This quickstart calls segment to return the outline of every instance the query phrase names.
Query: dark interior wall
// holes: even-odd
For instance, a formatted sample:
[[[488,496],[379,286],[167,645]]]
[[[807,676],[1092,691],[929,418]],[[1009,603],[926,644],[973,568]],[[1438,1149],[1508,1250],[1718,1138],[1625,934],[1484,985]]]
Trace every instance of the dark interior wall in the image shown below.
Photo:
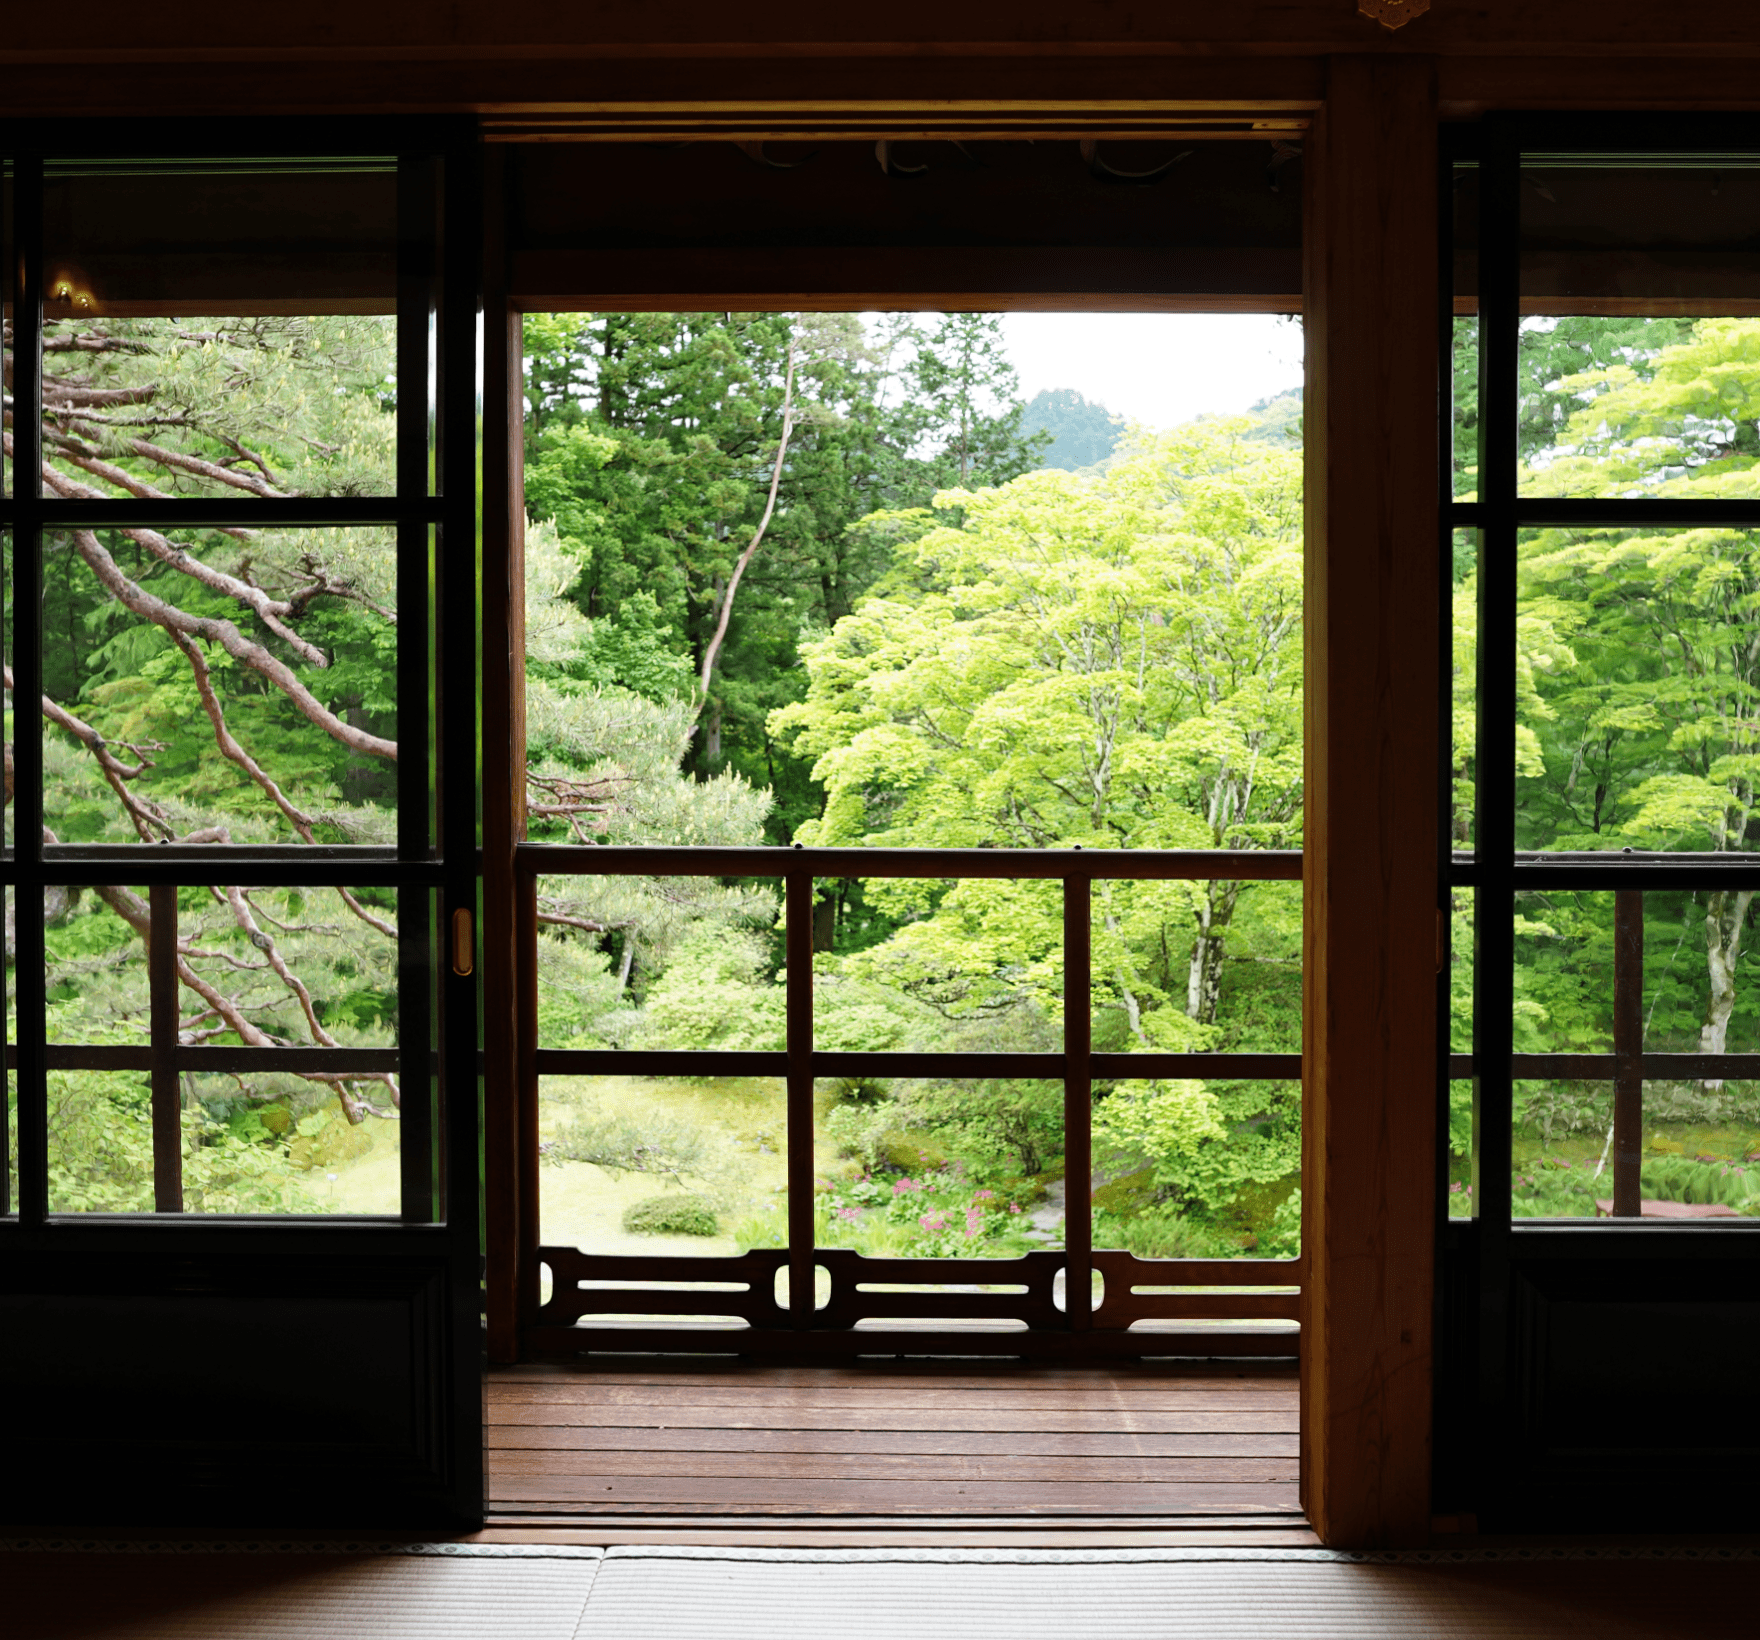
[[[1195,301],[1293,311],[1300,307],[1301,170],[1298,132],[1245,139],[1194,137],[1083,142],[1069,137],[1013,141],[585,142],[514,143],[507,147],[512,293],[529,308],[611,305],[786,294],[804,303],[926,294],[952,302],[1080,293],[1091,300]],[[799,289],[810,266],[812,292]]]
[[[230,16],[221,42],[207,13],[97,2],[74,29],[52,8],[22,9],[0,40],[0,115],[392,109],[618,109],[654,97],[760,106],[765,98],[1053,97],[1268,101],[1311,107],[1324,91],[1329,53],[1437,56],[1444,108],[1465,116],[1487,107],[1760,107],[1760,20],[1742,8],[1658,8],[1647,0],[1498,0],[1467,8],[1444,1],[1394,35],[1339,0],[1128,5],[910,4],[876,18],[791,2],[748,19],[687,0],[657,9],[546,0],[513,14],[485,9],[317,0],[301,10],[296,48],[281,14]],[[474,1367],[476,1339],[432,1320],[434,1271],[462,1278],[419,1237],[358,1247],[327,1231],[323,1253],[289,1253],[269,1230],[117,1260],[92,1229],[77,1273],[36,1239],[0,1248],[0,1390],[25,1436],[3,1465],[5,1515],[13,1521],[340,1522],[366,1522],[389,1503],[384,1477],[402,1474],[437,1500],[462,1472],[460,1450],[426,1442],[434,1350]],[[1756,1292],[1752,1261],[1707,1259],[1680,1235],[1640,1245],[1588,1235],[1506,1272],[1515,1340],[1508,1355],[1484,1358],[1475,1310],[1480,1252],[1472,1227],[1448,1226],[1442,1240],[1435,1444],[1439,1506],[1526,1526],[1696,1524],[1709,1500],[1754,1519],[1741,1391],[1752,1379]],[[662,258],[695,259],[669,290],[757,291],[777,288],[771,253],[803,242],[791,181],[843,175],[833,163],[772,174],[736,151],[716,153],[725,194],[609,229],[606,184],[571,167],[612,164],[586,148],[522,151],[522,290],[536,305],[587,291],[636,291]],[[1244,165],[1264,148],[1216,144],[1153,187],[1092,196],[1112,272],[1076,257],[1045,278],[1049,289],[1149,289],[1287,295],[1286,272],[1223,275],[1217,253],[1233,248],[1281,268],[1284,199],[1234,213],[1227,238],[1210,239],[1196,193],[1209,165]],[[1022,288],[1021,246],[1083,251],[993,223],[938,243],[924,213],[943,212],[962,173],[950,165],[914,179],[881,174],[867,145],[848,162],[851,188],[885,190],[888,240],[862,242],[863,221],[841,207],[823,250],[897,258],[891,288],[921,289],[920,251],[975,258],[943,283],[988,291]],[[206,1398],[238,1426],[179,1479],[165,1458],[183,1445],[179,1411]],[[690,211],[738,225],[750,263],[720,260]],[[109,1428],[80,1441],[67,1433],[68,1408],[114,1407]],[[294,1447],[355,1446],[325,1466],[300,1462]],[[1055,158],[1061,188],[1087,185],[1065,147]],[[253,1343],[247,1360],[216,1334],[219,1316]],[[298,1437],[290,1431],[285,1388],[302,1386]],[[139,1451],[118,1453],[115,1431],[132,1431]],[[580,257],[608,268],[583,284]],[[550,189],[529,211],[531,176]],[[672,164],[655,149],[635,167]]]

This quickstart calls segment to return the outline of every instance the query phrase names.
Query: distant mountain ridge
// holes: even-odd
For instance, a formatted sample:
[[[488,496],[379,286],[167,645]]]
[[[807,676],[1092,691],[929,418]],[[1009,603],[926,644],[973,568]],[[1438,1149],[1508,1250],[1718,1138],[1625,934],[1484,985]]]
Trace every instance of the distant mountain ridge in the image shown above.
[[[1099,463],[1111,455],[1124,429],[1123,420],[1074,389],[1041,390],[1025,405],[1021,425],[1023,436],[1045,431],[1052,440],[1039,456],[1041,467],[1076,471]]]

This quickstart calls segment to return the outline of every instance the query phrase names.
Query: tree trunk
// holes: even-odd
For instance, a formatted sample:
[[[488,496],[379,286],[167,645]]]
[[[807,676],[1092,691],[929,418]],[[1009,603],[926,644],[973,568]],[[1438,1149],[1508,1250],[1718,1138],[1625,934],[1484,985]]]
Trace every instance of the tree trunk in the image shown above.
[[[1238,882],[1207,884],[1204,898],[1197,909],[1198,932],[1191,949],[1188,974],[1187,1016],[1201,1023],[1213,1023],[1216,1015],[1222,973],[1224,936],[1241,890]]]
[[[1700,1052],[1720,1055],[1726,1051],[1727,1031],[1736,998],[1736,969],[1747,912],[1755,890],[1719,890],[1708,895],[1706,922],[1709,996],[1700,1038]],[[1720,1077],[1703,1081],[1706,1091],[1720,1091],[1723,1085]]]
[[[705,740],[705,767],[712,774],[719,766],[722,758],[722,708],[719,699],[711,702]]]

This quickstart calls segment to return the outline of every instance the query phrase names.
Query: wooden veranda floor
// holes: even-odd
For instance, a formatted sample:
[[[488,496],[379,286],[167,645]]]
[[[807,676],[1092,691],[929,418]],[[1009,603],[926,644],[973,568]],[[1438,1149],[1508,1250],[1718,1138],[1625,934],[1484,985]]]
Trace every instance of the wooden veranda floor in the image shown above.
[[[494,1369],[486,1393],[491,1521],[726,1518],[943,1523],[987,1521],[1297,1526],[1297,1368],[1290,1362],[1173,1362],[1066,1368],[974,1360],[915,1360],[800,1367],[716,1363],[660,1356]]]

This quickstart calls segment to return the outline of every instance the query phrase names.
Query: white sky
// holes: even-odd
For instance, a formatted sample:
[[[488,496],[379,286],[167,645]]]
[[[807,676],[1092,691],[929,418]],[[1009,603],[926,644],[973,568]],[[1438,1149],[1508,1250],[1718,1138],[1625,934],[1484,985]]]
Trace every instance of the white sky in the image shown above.
[[[1302,383],[1302,332],[1298,322],[1269,315],[1210,314],[1018,313],[1004,315],[1003,326],[1024,399],[1044,389],[1072,388],[1116,414],[1164,429],[1206,413],[1234,413]]]

